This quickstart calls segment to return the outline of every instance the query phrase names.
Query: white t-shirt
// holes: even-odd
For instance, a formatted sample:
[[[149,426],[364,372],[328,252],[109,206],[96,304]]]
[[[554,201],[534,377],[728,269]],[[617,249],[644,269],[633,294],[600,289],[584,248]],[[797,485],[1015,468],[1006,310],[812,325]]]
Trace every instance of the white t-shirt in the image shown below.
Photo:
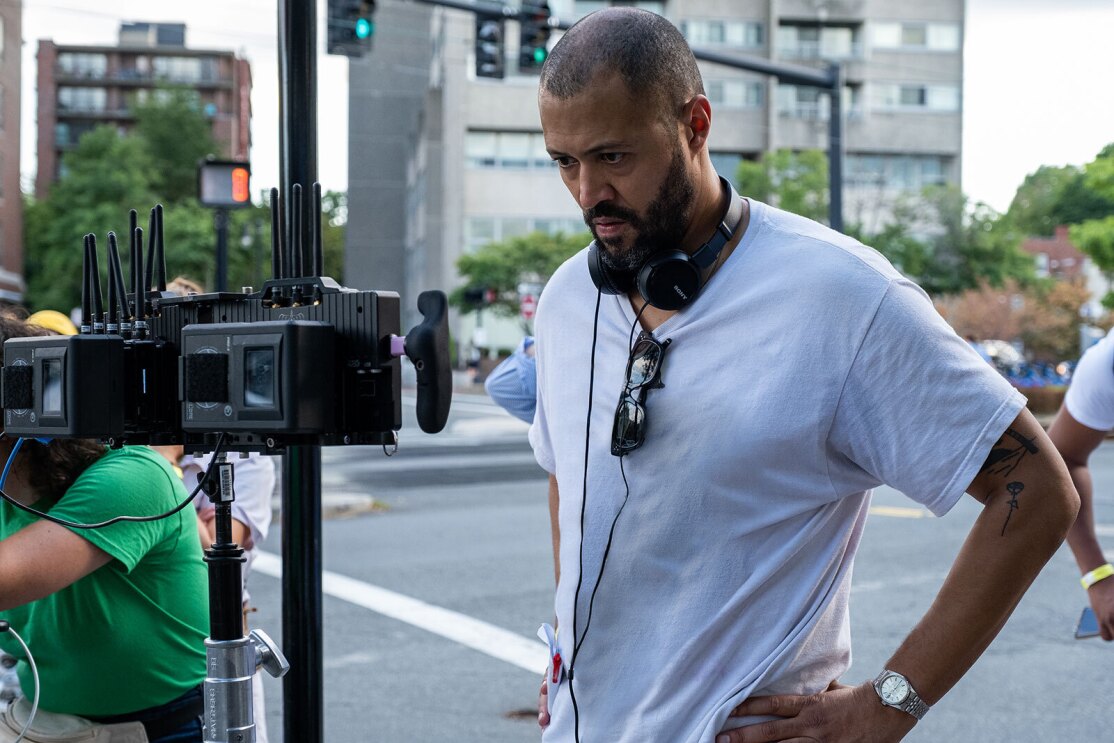
[[[848,605],[852,563],[865,521],[871,488],[886,482],[939,515],[951,508],[975,476],[991,447],[1024,405],[1024,399],[942,320],[923,291],[905,279],[877,252],[809,220],[751,201],[751,223],[741,242],[694,303],[655,329],[655,338],[672,341],[665,354],[661,388],[648,392],[646,443],[622,460],[630,495],[619,520],[595,602],[590,630],[575,662],[575,688],[583,743],[660,741],[703,743],[741,721],[727,722],[729,710],[753,694],[818,692],[843,673],[851,662]],[[566,670],[573,655],[573,607],[578,575],[591,345],[597,296],[582,252],[559,268],[542,295],[537,317],[538,409],[529,435],[538,461],[560,483],[560,583],[557,589],[558,647]],[[609,454],[613,416],[623,385],[634,313],[626,297],[604,296],[599,310],[584,537],[584,565],[575,632],[582,634],[609,530],[625,493],[620,459]],[[566,677],[549,691],[552,719],[544,741],[572,741],[573,713]]]
[[[1114,428],[1114,329],[1102,339],[1086,350],[1077,365],[1064,401],[1067,410],[1076,421],[1094,430],[1105,431]]]

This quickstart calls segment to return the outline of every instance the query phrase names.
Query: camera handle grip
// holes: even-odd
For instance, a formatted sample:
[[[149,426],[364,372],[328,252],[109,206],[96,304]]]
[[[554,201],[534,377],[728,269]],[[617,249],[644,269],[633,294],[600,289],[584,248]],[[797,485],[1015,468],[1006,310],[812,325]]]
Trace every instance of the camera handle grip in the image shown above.
[[[448,417],[452,393],[452,379],[450,366],[446,295],[442,291],[430,290],[419,295],[417,305],[424,319],[421,323],[410,330],[405,339],[405,353],[415,365],[417,380],[417,397],[416,410],[419,426],[425,433],[438,433],[444,428]]]

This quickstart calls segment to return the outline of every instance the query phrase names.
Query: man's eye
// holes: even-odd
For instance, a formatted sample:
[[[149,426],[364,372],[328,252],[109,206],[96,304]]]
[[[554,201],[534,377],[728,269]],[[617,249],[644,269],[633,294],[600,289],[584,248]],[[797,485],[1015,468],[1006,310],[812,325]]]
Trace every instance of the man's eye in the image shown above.
[[[568,157],[556,157],[552,160],[561,168],[567,168],[572,166],[575,162],[572,158]]]
[[[624,153],[610,152],[608,153],[602,153],[599,158],[606,163],[614,164],[620,162],[624,156]]]

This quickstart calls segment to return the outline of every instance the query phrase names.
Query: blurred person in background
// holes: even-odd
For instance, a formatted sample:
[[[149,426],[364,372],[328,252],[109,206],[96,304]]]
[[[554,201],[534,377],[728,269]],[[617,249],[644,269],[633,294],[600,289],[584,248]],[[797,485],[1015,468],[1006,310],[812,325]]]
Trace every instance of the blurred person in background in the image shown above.
[[[517,418],[530,424],[533,420],[536,404],[537,383],[536,378],[536,360],[533,336],[526,336],[515,351],[491,371],[484,383],[485,389],[491,399]]]
[[[1063,402],[1047,433],[1063,457],[1080,498],[1080,509],[1076,521],[1068,533],[1067,539],[1081,574],[1081,585],[1096,616],[1101,636],[1106,641],[1114,640],[1114,568],[1105,556],[1096,534],[1094,507],[1094,483],[1088,463],[1090,457],[1114,426],[1114,330],[1083,354],[1075,370]]]

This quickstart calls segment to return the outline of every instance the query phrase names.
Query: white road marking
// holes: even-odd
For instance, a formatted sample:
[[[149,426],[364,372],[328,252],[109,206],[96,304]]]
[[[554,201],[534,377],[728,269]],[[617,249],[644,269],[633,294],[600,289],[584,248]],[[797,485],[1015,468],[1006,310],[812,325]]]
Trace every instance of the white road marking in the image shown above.
[[[322,582],[323,593],[422,629],[533,673],[542,674],[548,664],[547,649],[535,639],[527,638],[477,619],[329,571],[323,571]],[[252,570],[280,579],[282,572],[281,559],[270,552],[257,551],[252,564]]]

